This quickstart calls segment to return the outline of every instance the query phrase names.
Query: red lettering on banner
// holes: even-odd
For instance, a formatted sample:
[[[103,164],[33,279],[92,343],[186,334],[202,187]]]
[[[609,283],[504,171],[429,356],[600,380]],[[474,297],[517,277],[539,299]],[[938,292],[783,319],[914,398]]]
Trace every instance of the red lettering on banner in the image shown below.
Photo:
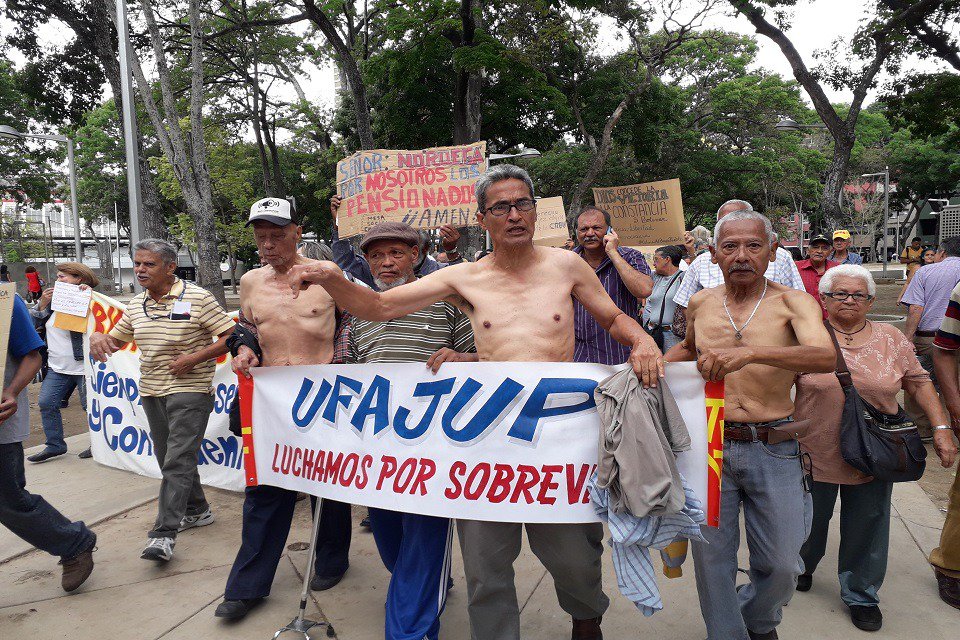
[[[280,449],[280,445],[275,443],[275,449],[273,458],[271,466],[272,470],[276,473],[280,472],[279,468],[277,464],[277,460]]]
[[[477,500],[490,480],[491,470],[489,463],[484,463],[479,464],[472,470],[467,479],[464,491],[464,496],[469,500]],[[474,480],[481,476],[481,481],[474,491],[470,488],[474,485]]]
[[[544,465],[541,469],[543,473],[543,478],[540,486],[540,490],[537,496],[537,502],[541,504],[552,505],[556,503],[556,498],[551,496],[546,496],[547,492],[558,488],[560,484],[552,480],[554,475],[563,472],[563,466],[559,465]]]
[[[291,454],[290,447],[284,444],[281,457],[280,468],[280,472],[284,475],[288,475],[290,471],[291,458]]]
[[[359,464],[359,455],[356,453],[350,453],[344,460],[341,469],[339,484],[346,487],[352,484],[358,470]]]
[[[510,465],[502,464],[496,464],[494,467],[494,476],[489,490],[487,494],[487,498],[490,503],[497,504],[503,501],[510,495],[512,482],[516,474]]]
[[[463,489],[461,484],[457,476],[461,476],[465,474],[467,466],[463,461],[456,461],[451,465],[448,477],[453,485],[452,487],[448,487],[444,492],[444,494],[447,499],[454,500],[460,497]]]
[[[310,479],[314,471],[314,460],[316,453],[313,449],[309,449],[304,452],[303,461],[303,469],[302,478]]]
[[[291,467],[293,475],[300,476],[302,472],[302,465],[303,451],[299,448],[295,448],[293,452],[293,457]]]
[[[586,464],[581,465],[580,471],[575,480],[573,465],[567,464],[566,468],[567,484],[568,504],[573,504],[577,503],[585,492],[586,482],[589,477],[590,471],[590,465]]]
[[[323,481],[324,477],[326,451],[320,449],[317,453],[314,469],[309,479],[313,481]]]
[[[396,473],[397,467],[397,462],[395,457],[383,455],[381,458],[382,467],[380,473],[376,486],[376,490],[381,490],[385,481]]]
[[[529,490],[539,482],[540,477],[539,473],[535,467],[527,465],[519,465],[517,468],[518,476],[518,480],[510,500],[511,503],[517,503],[521,493],[523,494],[525,503],[530,505],[535,500]]]
[[[404,493],[407,487],[412,480],[416,471],[417,463],[417,458],[407,458],[400,466],[393,483],[393,493]]]
[[[339,476],[341,466],[344,456],[343,452],[337,452],[335,456],[329,452],[326,458],[326,463],[324,467],[324,471],[323,482],[328,483],[336,482],[336,480]]]
[[[436,472],[436,465],[434,461],[426,458],[420,460],[419,471],[410,489],[410,494],[413,495],[419,491],[419,495],[427,495],[426,481],[433,477]]]
[[[359,489],[364,489],[368,483],[369,479],[368,474],[368,469],[372,467],[373,459],[369,454],[362,458],[360,466],[360,480],[359,478],[355,486]]]

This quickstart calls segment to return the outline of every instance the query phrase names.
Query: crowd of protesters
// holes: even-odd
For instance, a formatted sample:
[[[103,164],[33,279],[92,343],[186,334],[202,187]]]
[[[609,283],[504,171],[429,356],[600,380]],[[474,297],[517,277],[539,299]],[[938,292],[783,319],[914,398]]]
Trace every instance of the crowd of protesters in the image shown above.
[[[435,371],[446,362],[487,360],[568,361],[631,365],[644,386],[655,386],[666,361],[694,360],[705,380],[725,380],[726,394],[720,524],[692,546],[698,593],[709,640],[773,638],[794,591],[808,591],[826,551],[828,527],[840,497],[839,592],[855,627],[872,632],[882,627],[879,592],[887,570],[892,484],[851,467],[841,454],[845,371],[861,396],[886,416],[898,413],[898,392],[905,391],[907,410],[946,468],[954,463],[960,431],[960,237],[946,239],[932,252],[916,237],[900,256],[908,271],[902,298],[907,317],[905,332],[868,317],[877,288],[845,229],[813,235],[799,261],[780,245],[769,220],[741,199],[720,204],[713,232],[695,226],[680,244],[656,248],[649,263],[641,252],[623,245],[608,211],[592,205],[579,211],[569,252],[532,245],[537,203],[532,182],[522,168],[497,164],[477,182],[478,218],[493,247],[465,260],[459,230],[442,226],[436,252],[430,236],[395,221],[374,225],[355,246],[335,235],[330,246],[303,242],[298,211],[284,198],[266,198],[253,204],[249,217],[262,264],[240,280],[240,320],[236,324],[206,290],[176,277],[177,250],[164,240],[146,239],[133,246],[135,278],[142,287],[111,332],[90,336],[89,355],[102,362],[133,340],[140,350],[140,391],[162,477],[156,520],[140,557],[155,562],[171,562],[179,532],[215,521],[198,476],[197,455],[212,405],[210,390],[216,358],[230,351],[239,376],[258,366],[423,362]],[[573,640],[598,640],[608,602],[600,575],[604,533],[602,524],[517,524],[448,519],[370,508],[369,519],[378,551],[391,576],[386,593],[385,638],[437,638],[450,581],[450,549],[456,527],[464,563],[471,634],[475,640],[519,640],[520,626],[513,567],[525,527],[532,550],[555,579],[559,606],[571,617]],[[63,559],[63,589],[75,590],[91,575],[96,535],[81,522],[71,522],[25,487],[22,444],[29,430],[25,387],[42,365],[37,327],[45,329],[48,368],[39,397],[46,446],[27,460],[40,463],[66,454],[60,407],[76,387],[84,404],[82,335],[56,327],[36,270],[27,273],[33,310],[16,298],[0,413],[0,522],[35,546]],[[268,596],[291,524],[297,494],[282,488],[259,486],[246,488],[240,547],[215,616],[239,621]],[[350,505],[324,500],[311,588],[334,589],[348,569],[352,522]],[[942,600],[960,609],[960,481],[956,479],[939,547],[930,556]],[[97,287],[97,277],[81,263],[57,266],[58,281]],[[749,550],[749,581],[737,587],[741,511]],[[538,335],[517,356],[517,332]],[[508,328],[488,320],[506,315],[514,319]],[[543,323],[544,309],[557,310],[553,323]],[[334,219],[341,201],[330,202]]]

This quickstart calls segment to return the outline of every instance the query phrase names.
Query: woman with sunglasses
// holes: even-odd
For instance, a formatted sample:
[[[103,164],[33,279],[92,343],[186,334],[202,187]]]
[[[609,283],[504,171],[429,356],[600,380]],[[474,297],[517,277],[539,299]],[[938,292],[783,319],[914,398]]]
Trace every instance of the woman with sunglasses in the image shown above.
[[[876,631],[882,624],[878,593],[885,575],[889,542],[889,525],[892,483],[875,479],[846,464],[840,453],[841,414],[845,397],[835,373],[802,374],[797,377],[795,419],[808,429],[800,437],[801,448],[811,457],[813,512],[811,532],[800,553],[805,568],[798,580],[798,591],[810,591],[814,571],[825,553],[829,524],[838,494],[840,498],[840,542],[838,570],[841,600],[849,607],[852,623],[861,630]],[[897,413],[897,395],[903,388],[914,396],[933,424],[948,425],[947,417],[928,374],[920,365],[911,344],[896,327],[866,319],[877,290],[870,271],[858,265],[839,265],[825,272],[818,286],[829,324],[835,333],[854,385],[861,396],[885,414]],[[935,431],[935,447],[943,465],[949,468],[958,452],[948,429]]]

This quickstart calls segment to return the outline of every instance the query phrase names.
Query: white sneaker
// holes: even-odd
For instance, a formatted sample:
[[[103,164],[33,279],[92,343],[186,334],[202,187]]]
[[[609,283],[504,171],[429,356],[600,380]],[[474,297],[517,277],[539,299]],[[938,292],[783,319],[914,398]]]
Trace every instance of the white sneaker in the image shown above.
[[[157,561],[169,561],[173,555],[173,548],[175,544],[175,539],[167,537],[160,537],[156,538],[150,538],[149,542],[140,555],[142,559]]]
[[[208,508],[204,513],[192,516],[188,515],[184,517],[181,521],[178,531],[181,532],[191,528],[207,526],[215,521],[214,513]]]

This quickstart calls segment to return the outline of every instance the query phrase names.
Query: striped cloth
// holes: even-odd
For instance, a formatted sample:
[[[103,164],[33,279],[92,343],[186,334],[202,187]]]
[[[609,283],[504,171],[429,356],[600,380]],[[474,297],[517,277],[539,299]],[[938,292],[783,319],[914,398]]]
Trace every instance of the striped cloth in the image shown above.
[[[619,343],[606,331],[599,324],[578,300],[574,297],[574,322],[575,342],[574,361],[616,365],[627,361],[630,353],[630,348]],[[637,299],[627,288],[623,282],[618,271],[609,258],[604,258],[595,271],[603,288],[620,310],[629,317],[635,320],[639,319],[639,304]],[[631,267],[639,272],[649,276],[651,271],[641,252],[630,248],[619,247],[618,252]],[[573,250],[582,256],[582,247],[578,247]]]
[[[668,567],[676,568],[678,564],[668,550],[675,541],[685,539],[703,541],[699,526],[706,521],[701,502],[683,479],[686,504],[679,513],[660,516],[650,516],[638,518],[628,512],[616,513],[608,509],[608,492],[596,485],[597,474],[593,473],[589,484],[590,496],[597,515],[608,524],[611,535],[609,542],[612,549],[612,557],[619,588],[622,594],[635,604],[644,616],[650,616],[663,608],[649,549],[658,549]]]
[[[169,293],[156,302],[145,290],[137,295],[127,304],[122,317],[108,334],[123,342],[135,342],[140,352],[140,393],[144,396],[161,396],[182,392],[210,393],[215,366],[213,359],[199,364],[186,374],[176,377],[169,370],[169,364],[180,355],[196,352],[208,346],[219,336],[233,327],[234,323],[210,292],[196,285],[176,279]],[[190,305],[189,314],[173,314],[174,303],[179,300]]]
[[[960,283],[952,289],[945,315],[934,339],[934,345],[942,349],[952,351],[960,350]]]
[[[390,363],[413,362],[425,362],[439,349],[445,347],[461,353],[474,352],[475,348],[472,329],[469,319],[457,308],[446,302],[438,302],[426,308],[409,315],[385,322],[368,321],[353,317],[349,337],[349,362],[356,364],[376,362]]]

